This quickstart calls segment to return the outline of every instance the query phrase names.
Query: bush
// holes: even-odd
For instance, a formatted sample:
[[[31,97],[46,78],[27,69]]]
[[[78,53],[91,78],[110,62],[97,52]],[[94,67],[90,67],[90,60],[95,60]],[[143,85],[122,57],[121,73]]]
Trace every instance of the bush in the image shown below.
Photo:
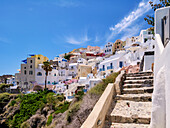
[[[48,118],[46,125],[49,126],[52,122],[52,120],[53,118],[51,113],[50,116]]]
[[[78,101],[82,100],[84,93],[83,89],[80,91],[78,91],[75,97],[76,97]]]
[[[21,102],[20,105],[20,110],[13,118],[12,123],[12,127],[15,128],[19,128],[23,122],[30,118],[31,116],[35,114],[37,110],[43,108],[47,102],[47,97],[48,93],[47,91],[41,92],[43,91],[36,93],[35,93],[24,95],[20,95],[17,100]],[[54,96],[54,93],[53,94]]]
[[[70,107],[67,113],[67,119],[68,123],[71,123],[72,119],[72,116],[78,111],[80,107],[81,101],[77,102]]]
[[[57,106],[55,113],[55,114],[62,113],[63,113],[67,110],[68,110],[70,103],[68,102],[64,102],[64,104],[59,104],[61,105]]]
[[[0,89],[1,91],[5,91],[5,89],[11,87],[9,86],[13,86],[13,84],[0,84]]]
[[[9,99],[10,94],[8,93],[0,93],[0,103],[7,102],[11,99]]]
[[[9,105],[12,106],[14,106],[16,104],[16,100],[12,100]]]
[[[65,99],[64,95],[57,95],[56,97],[60,102],[64,100],[65,100]]]
[[[65,54],[64,58],[68,60],[70,60],[70,57],[73,55],[71,54],[67,54],[69,55]]]
[[[119,73],[117,71],[116,73],[112,73],[112,74],[106,77],[106,79],[103,79],[102,82],[101,82],[92,88],[87,92],[90,94],[101,95],[102,94],[109,83],[114,83],[116,79],[116,77],[117,77]]]
[[[59,101],[63,102],[64,97],[65,96],[61,95],[56,96],[55,93],[51,92],[47,90],[43,91],[39,91],[38,93],[32,93],[24,95],[22,94],[18,95],[17,99],[16,100],[12,100],[10,105],[12,106],[19,102],[20,104],[20,108],[19,112],[14,115],[13,118],[8,120],[8,126],[14,128],[18,128],[22,127],[24,128],[28,126],[27,121],[26,123],[22,123],[24,122],[30,118],[31,116],[35,114],[38,109],[42,109],[47,103],[53,106],[52,108],[57,111],[57,113],[61,113],[65,112],[68,108],[69,107],[69,103],[68,102],[61,103],[56,109],[55,108],[56,104],[58,104],[61,102]],[[52,119],[51,115],[50,115],[47,122],[47,126],[51,124]],[[2,97],[1,94],[0,97]]]
[[[47,99],[47,103],[52,104],[50,105],[55,105],[58,101],[56,97],[54,97],[55,94],[50,92],[49,94],[48,92],[46,99]]]

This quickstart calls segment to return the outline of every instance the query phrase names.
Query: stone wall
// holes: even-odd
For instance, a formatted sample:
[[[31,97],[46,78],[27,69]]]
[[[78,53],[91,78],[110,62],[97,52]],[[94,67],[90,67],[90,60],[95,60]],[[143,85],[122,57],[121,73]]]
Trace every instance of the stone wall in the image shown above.
[[[107,88],[105,90],[100,98],[94,107],[92,111],[86,120],[81,127],[82,128],[102,128],[105,122],[105,118],[108,111],[112,102],[113,102],[113,98],[115,97],[117,93],[121,93],[121,88],[120,86],[122,85],[122,81],[125,74],[125,71],[121,71],[121,72],[116,79],[115,83],[112,83],[108,84]]]

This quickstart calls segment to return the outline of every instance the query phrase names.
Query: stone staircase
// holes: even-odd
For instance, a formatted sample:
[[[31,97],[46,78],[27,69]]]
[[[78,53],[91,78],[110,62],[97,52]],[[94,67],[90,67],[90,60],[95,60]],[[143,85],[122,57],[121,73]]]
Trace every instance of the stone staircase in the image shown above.
[[[150,121],[151,115],[152,98],[153,86],[153,73],[151,72],[140,72],[138,73],[132,73],[126,74],[126,80],[124,81],[123,92],[122,90],[122,95],[117,95],[116,98],[116,103],[110,115],[109,119],[112,123],[110,127],[111,128],[149,128]]]

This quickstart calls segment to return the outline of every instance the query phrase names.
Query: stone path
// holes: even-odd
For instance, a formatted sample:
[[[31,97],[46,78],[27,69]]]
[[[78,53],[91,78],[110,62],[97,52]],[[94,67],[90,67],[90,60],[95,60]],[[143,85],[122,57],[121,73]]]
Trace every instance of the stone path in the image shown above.
[[[153,79],[152,72],[140,72],[138,73],[134,73],[126,74],[126,79],[124,82],[123,94],[121,95],[117,95],[116,98],[116,104],[113,110],[110,115],[110,120],[112,123],[111,127],[109,128],[149,128],[150,121],[151,115],[152,100],[153,84]]]

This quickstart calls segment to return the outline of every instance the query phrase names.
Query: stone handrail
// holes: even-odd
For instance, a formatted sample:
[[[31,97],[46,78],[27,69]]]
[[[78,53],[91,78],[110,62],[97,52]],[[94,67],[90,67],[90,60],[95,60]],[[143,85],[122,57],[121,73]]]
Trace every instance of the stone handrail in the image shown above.
[[[121,71],[121,72],[116,79],[115,83],[112,83],[108,84],[108,85],[100,98],[94,107],[92,111],[86,120],[81,127],[82,128],[102,128],[104,124],[106,115],[108,111],[113,99],[116,95],[117,94],[121,93],[121,87],[120,87],[125,74],[125,71]]]

